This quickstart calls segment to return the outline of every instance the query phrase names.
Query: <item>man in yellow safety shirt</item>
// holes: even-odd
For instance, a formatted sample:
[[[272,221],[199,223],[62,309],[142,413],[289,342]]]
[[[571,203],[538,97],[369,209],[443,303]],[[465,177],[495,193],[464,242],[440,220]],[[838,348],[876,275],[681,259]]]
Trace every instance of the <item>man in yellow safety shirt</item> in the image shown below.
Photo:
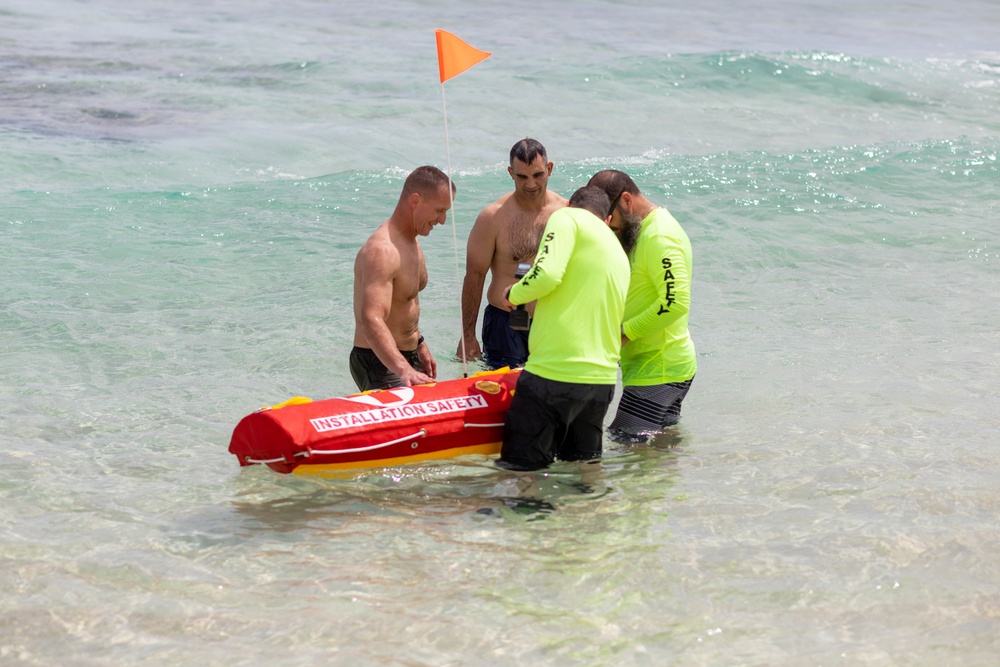
[[[609,428],[609,436],[616,441],[645,441],[648,436],[678,422],[682,404],[697,370],[695,348],[688,329],[688,318],[691,302],[692,266],[692,248],[687,234],[667,210],[654,204],[645,197],[628,174],[617,170],[603,170],[594,175],[587,184],[601,188],[610,198],[609,224],[618,236],[630,262],[631,272],[622,328],[621,370],[624,388],[615,418]]]
[[[572,195],[568,207],[554,211],[547,220],[534,262],[524,277],[505,291],[504,309],[537,300],[529,336],[529,354],[505,419],[502,450],[498,465],[511,470],[534,470],[546,467],[555,460],[589,460],[599,458],[602,452],[603,421],[614,394],[620,351],[620,331],[629,279],[629,262],[607,223],[608,197],[598,188],[584,187]]]

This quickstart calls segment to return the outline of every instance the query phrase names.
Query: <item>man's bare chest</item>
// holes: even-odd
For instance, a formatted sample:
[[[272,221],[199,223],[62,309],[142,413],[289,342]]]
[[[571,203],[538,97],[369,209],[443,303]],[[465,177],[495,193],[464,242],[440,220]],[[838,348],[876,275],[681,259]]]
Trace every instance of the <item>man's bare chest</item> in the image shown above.
[[[512,217],[508,224],[504,225],[500,233],[501,243],[501,252],[512,262],[530,261],[535,255],[544,229],[545,219],[541,214],[536,215],[521,215]]]

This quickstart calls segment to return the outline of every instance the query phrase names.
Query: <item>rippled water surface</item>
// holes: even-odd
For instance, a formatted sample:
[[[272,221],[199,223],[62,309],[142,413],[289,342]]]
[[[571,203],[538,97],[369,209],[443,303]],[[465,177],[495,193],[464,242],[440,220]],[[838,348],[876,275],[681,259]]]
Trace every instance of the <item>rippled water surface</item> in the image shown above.
[[[964,1],[945,6],[779,1],[697,7],[635,1],[497,5],[391,2],[381,10],[307,1],[149,5],[102,0],[96,3],[14,2],[0,10],[0,401],[0,664],[7,665],[603,665],[995,665],[1000,651],[1000,514],[998,252],[1000,58],[997,3]],[[692,238],[696,261],[692,327],[700,368],[680,427],[643,446],[608,445],[601,465],[558,465],[544,473],[514,477],[480,456],[376,471],[351,479],[312,479],[239,466],[227,449],[232,428],[245,413],[296,395],[324,398],[354,391],[345,365],[353,336],[351,266],[359,245],[391,210],[406,172],[420,164],[451,165],[459,191],[452,218],[423,242],[431,280],[421,299],[421,326],[445,377],[457,377],[458,298],[465,239],[478,210],[510,188],[505,161],[511,143],[528,134],[543,141],[556,165],[550,186],[567,195],[602,167],[627,169],[651,199],[670,208]],[[447,138],[433,46],[434,27],[449,29],[494,56],[446,84]]]

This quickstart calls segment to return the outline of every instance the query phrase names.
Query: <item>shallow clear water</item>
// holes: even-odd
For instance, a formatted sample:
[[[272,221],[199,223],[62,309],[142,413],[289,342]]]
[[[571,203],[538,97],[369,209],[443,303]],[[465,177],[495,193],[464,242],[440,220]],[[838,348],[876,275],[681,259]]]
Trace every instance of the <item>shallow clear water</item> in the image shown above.
[[[777,665],[993,665],[1000,654],[999,399],[998,241],[1000,56],[995,45],[1000,9],[992,2],[890,4],[774,2],[694,8],[665,3],[484,4],[390,3],[383,12],[329,2],[172,4],[169,8],[120,3],[10,3],[0,13],[0,211],[0,452],[0,665],[317,665]],[[511,143],[526,134],[541,139],[557,164],[550,186],[567,195],[601,167],[626,168],[651,199],[669,207],[691,235],[696,257],[692,326],[700,369],[679,430],[642,447],[608,446],[603,464],[518,479],[479,457],[375,472],[352,481],[306,479],[239,467],[226,449],[233,426],[248,411],[298,394],[321,398],[350,392],[351,266],[359,244],[390,211],[405,173],[421,163],[452,164],[459,191],[452,219],[423,243],[432,279],[422,298],[422,327],[446,377],[458,377],[459,285],[465,237],[479,209],[510,188],[504,162]],[[447,28],[495,56],[446,84],[449,141],[446,148],[432,28]]]

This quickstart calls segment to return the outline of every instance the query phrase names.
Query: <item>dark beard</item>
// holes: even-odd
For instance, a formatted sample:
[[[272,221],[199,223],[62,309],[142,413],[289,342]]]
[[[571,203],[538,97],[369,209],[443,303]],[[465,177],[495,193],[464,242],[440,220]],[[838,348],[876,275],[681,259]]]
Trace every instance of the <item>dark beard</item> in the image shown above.
[[[642,218],[635,214],[623,211],[620,214],[622,222],[622,227],[616,234],[626,254],[630,256],[637,242],[641,229]]]

